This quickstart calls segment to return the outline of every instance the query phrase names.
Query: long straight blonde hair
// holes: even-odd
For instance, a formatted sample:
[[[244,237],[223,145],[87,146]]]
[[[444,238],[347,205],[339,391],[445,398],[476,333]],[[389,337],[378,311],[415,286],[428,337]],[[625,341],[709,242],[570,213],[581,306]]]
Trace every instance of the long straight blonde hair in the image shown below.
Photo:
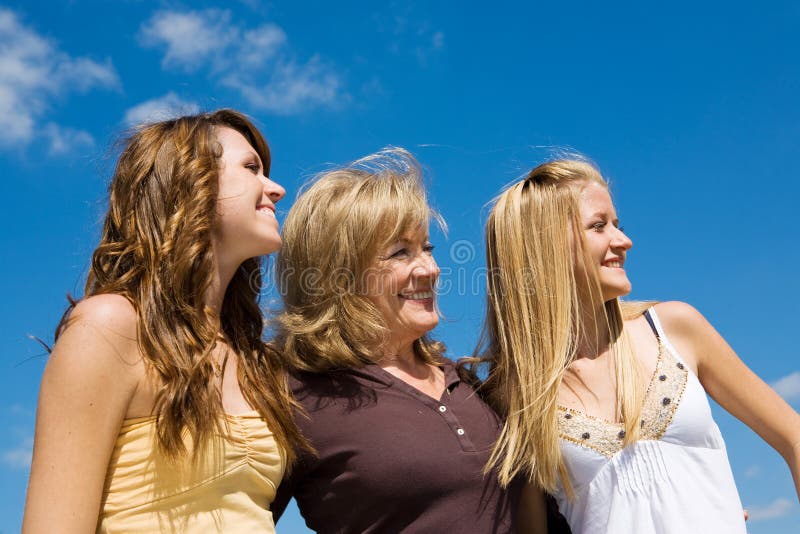
[[[558,392],[567,369],[574,360],[579,340],[588,333],[582,318],[600,308],[604,310],[602,321],[596,328],[607,328],[616,371],[617,417],[624,422],[626,444],[637,439],[643,393],[641,374],[623,328],[623,308],[617,299],[603,302],[597,271],[587,254],[580,219],[579,196],[583,187],[591,183],[608,186],[599,171],[587,162],[575,160],[555,160],[536,167],[521,181],[512,185],[495,200],[486,225],[486,247],[488,274],[486,321],[474,364],[489,363],[489,374],[482,387],[488,402],[506,419],[486,469],[496,469],[503,486],[521,474],[548,492],[556,491],[559,480],[570,495],[572,491],[560,450],[557,411]],[[646,306],[627,306],[626,315],[640,313]]]

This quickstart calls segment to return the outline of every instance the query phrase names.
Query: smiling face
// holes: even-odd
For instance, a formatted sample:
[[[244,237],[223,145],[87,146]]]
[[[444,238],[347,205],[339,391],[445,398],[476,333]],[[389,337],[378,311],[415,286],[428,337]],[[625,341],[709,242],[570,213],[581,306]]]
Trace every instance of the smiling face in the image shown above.
[[[408,347],[417,339],[423,336],[437,325],[439,319],[435,304],[435,296],[434,287],[440,271],[433,257],[433,247],[428,241],[427,231],[419,231],[405,234],[402,238],[379,251],[378,257],[372,267],[366,274],[367,297],[378,309],[390,332],[389,349],[399,351]]]
[[[632,244],[631,240],[625,235],[620,227],[614,206],[607,188],[595,182],[589,182],[580,192],[579,199],[580,217],[584,234],[588,257],[597,270],[603,300],[607,301],[628,294],[632,289],[624,268],[625,257]]]
[[[215,135],[223,150],[220,160],[217,208],[217,222],[213,234],[213,243],[217,259],[220,263],[237,266],[246,259],[278,251],[281,241],[277,220],[275,216],[275,203],[285,195],[285,190],[266,176],[264,164],[256,151],[241,133],[229,127],[216,127]]]

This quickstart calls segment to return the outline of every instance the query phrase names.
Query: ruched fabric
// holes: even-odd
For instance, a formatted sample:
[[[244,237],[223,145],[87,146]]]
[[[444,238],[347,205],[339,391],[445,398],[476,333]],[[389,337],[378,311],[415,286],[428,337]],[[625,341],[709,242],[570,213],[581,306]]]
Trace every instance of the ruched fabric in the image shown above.
[[[225,415],[228,439],[216,434],[194,461],[190,455],[178,461],[170,461],[157,451],[155,439],[155,419],[151,417],[125,420],[115,445],[107,473],[100,516],[97,528],[97,533],[146,532],[177,532],[186,533],[239,532],[275,534],[270,506],[285,469],[285,456],[265,423],[258,413],[254,411],[241,415]]]

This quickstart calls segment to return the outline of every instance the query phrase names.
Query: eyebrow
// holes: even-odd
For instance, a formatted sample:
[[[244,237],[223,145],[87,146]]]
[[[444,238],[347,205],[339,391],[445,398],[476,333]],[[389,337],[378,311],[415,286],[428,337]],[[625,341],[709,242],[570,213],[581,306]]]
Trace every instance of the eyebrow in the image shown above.
[[[605,212],[599,211],[589,216],[588,219],[592,219],[597,217],[605,219],[607,214]],[[620,220],[618,216],[616,216],[610,219],[612,223],[617,224],[618,224]]]
[[[394,243],[397,243],[410,244],[413,240],[406,237],[401,237],[394,241]],[[425,242],[430,242],[429,235],[427,235],[421,240]]]

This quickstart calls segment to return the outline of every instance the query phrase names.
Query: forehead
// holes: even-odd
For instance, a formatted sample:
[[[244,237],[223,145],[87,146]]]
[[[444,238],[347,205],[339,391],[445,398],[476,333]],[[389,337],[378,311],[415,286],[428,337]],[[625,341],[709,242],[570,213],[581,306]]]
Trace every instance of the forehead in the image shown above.
[[[225,126],[218,126],[214,128],[215,137],[222,147],[223,153],[231,155],[235,153],[251,152],[255,152],[255,150],[244,136],[238,131],[232,128]]]
[[[416,226],[406,230],[403,234],[399,236],[398,240],[408,242],[421,241],[427,240],[429,236],[429,228],[422,226]]]
[[[406,229],[405,231],[399,234],[388,236],[388,239],[382,240],[384,242],[378,247],[390,247],[398,245],[404,246],[427,242],[429,238],[428,228],[426,227],[415,225],[414,227]]]
[[[579,204],[582,217],[590,217],[596,214],[615,214],[615,208],[608,189],[597,183],[591,182],[583,187],[579,195]]]

